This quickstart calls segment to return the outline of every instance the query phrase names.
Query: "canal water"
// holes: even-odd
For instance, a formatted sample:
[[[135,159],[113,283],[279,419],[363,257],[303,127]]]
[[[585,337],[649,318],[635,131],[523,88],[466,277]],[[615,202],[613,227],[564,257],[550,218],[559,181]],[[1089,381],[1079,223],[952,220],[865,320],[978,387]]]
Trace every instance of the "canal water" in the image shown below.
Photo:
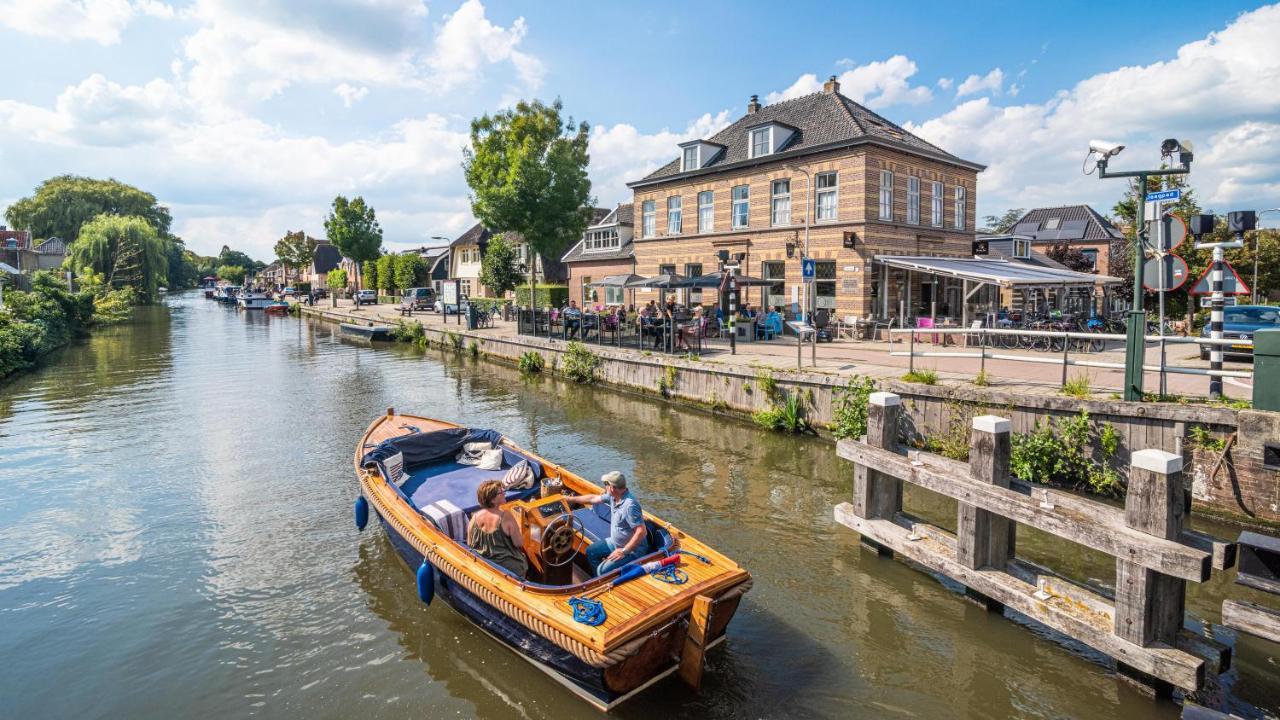
[[[1175,718],[1178,707],[1148,701],[1126,687],[1090,651],[1023,623],[986,613],[928,574],[859,550],[854,533],[832,522],[832,507],[850,496],[852,471],[826,442],[769,435],[743,423],[604,389],[567,385],[552,379],[523,380],[512,368],[431,350],[351,345],[323,323],[235,312],[188,292],[141,311],[136,321],[69,348],[40,370],[0,386],[0,715],[11,718],[307,717],[312,718],[578,718],[597,713],[442,604],[422,607],[409,572],[377,529],[357,534],[351,518],[353,444],[368,422],[387,407],[493,428],[589,477],[617,468],[627,473],[647,509],[685,528],[744,564],[757,578],[723,645],[713,652],[700,694],[669,678],[615,712],[621,718],[1060,718]],[[1278,648],[1217,628],[1216,635],[1236,645],[1235,667],[1223,679],[1223,693],[1236,709],[1280,707]],[[1081,548],[1023,532],[1019,551],[1100,583],[1112,582],[1110,561]],[[1222,579],[1190,590],[1191,614],[1215,622],[1223,596],[1259,599]],[[911,508],[944,520],[952,510],[936,499],[912,494]]]

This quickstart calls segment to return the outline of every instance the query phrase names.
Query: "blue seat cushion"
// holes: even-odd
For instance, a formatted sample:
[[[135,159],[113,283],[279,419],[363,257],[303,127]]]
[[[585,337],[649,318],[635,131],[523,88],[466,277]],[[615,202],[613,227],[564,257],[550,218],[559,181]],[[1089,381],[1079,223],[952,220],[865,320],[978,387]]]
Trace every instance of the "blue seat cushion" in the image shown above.
[[[419,510],[441,500],[447,500],[470,515],[479,508],[476,492],[480,484],[487,480],[502,480],[509,469],[509,465],[497,470],[483,470],[475,466],[461,464],[450,460],[416,469],[409,473],[409,479],[404,482],[400,489]],[[536,481],[532,488],[511,491],[506,494],[505,500],[527,499],[539,493],[539,486]],[[531,460],[530,465],[535,468],[535,478],[540,480],[541,466]],[[523,456],[516,455],[517,462]]]

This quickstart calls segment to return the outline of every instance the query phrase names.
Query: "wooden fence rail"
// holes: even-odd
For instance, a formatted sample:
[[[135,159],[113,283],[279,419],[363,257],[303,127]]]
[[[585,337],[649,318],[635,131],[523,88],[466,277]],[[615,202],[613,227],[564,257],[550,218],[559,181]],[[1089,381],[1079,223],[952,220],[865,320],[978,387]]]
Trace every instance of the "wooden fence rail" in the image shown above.
[[[1010,608],[1116,659],[1120,673],[1151,692],[1164,693],[1175,687],[1194,692],[1204,684],[1206,664],[1217,673],[1227,670],[1230,649],[1183,628],[1186,581],[1201,582],[1234,563],[1234,545],[1185,528],[1189,504],[1182,478],[1182,457],[1158,449],[1133,452],[1125,509],[1072,494],[1029,485],[1010,476],[1011,426],[1008,419],[988,415],[972,419],[970,462],[966,464],[925,453],[907,455],[897,440],[902,401],[895,393],[872,393],[868,406],[868,433],[865,441],[844,440],[837,445],[838,455],[854,463],[853,499],[834,508],[836,520],[860,533],[863,543],[883,554],[895,553],[966,586],[966,594],[995,611]],[[1026,525],[1111,555],[1117,560],[1115,597],[1099,589],[1086,587],[1016,557],[1017,525]],[[953,534],[903,513],[904,481],[957,500],[957,533]]]

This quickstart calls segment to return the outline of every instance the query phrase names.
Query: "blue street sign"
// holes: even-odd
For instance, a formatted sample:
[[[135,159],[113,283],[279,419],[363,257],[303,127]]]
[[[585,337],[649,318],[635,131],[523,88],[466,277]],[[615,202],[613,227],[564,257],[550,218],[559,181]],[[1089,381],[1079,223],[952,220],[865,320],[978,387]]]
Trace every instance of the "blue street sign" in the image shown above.
[[[1180,189],[1170,190],[1146,193],[1146,202],[1167,201],[1176,201],[1180,199]]]
[[[816,276],[816,262],[812,259],[804,259],[802,262],[802,278],[806,281],[814,280]]]

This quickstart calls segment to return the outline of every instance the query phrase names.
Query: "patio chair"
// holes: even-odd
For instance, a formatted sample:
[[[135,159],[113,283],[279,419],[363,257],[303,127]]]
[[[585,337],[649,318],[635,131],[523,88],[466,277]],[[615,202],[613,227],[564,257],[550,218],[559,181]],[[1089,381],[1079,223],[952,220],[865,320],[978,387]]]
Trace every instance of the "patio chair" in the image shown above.
[[[773,315],[766,318],[765,324],[757,324],[757,338],[763,337],[766,340],[771,340],[775,337],[783,334],[783,325],[781,315]]]
[[[885,338],[888,342],[892,340],[888,333],[894,326],[895,322],[894,318],[884,319],[873,318],[868,322],[869,334],[871,340],[879,340],[881,330],[885,330]]]
[[[849,339],[857,339],[859,328],[859,319],[857,315],[845,315],[843,318],[837,321],[835,331],[836,337],[842,339],[846,337]]]

